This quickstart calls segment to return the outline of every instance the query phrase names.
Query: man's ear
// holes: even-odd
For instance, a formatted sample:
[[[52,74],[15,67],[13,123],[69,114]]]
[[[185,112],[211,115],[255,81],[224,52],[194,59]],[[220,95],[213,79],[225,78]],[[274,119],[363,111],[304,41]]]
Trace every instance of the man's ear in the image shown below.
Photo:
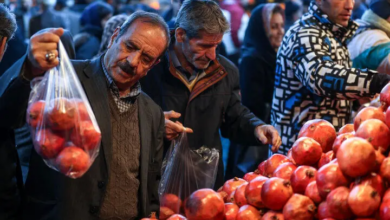
[[[6,50],[7,41],[7,37],[2,37],[0,41],[0,61],[1,61]]]
[[[121,29],[120,27],[117,27],[111,37],[110,40],[109,44],[107,48],[108,49],[112,46],[115,40],[117,40],[117,38]]]
[[[182,28],[178,27],[177,29],[176,27],[175,34],[175,38],[177,42],[182,43],[185,41],[186,37],[186,31]]]

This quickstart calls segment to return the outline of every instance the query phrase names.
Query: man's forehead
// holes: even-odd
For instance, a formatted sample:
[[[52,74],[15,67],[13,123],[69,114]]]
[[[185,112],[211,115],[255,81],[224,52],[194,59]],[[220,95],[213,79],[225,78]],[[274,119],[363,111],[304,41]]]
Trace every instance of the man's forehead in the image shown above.
[[[213,34],[208,33],[202,30],[200,31],[199,32],[198,37],[195,38],[196,40],[201,41],[203,42],[212,44],[213,43],[217,43],[217,44],[221,42],[224,34],[223,33]]]

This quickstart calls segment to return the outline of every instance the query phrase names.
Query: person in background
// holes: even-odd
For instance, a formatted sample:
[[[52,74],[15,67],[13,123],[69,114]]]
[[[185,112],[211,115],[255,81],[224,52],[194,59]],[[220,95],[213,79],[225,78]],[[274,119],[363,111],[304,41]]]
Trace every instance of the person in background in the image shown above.
[[[386,73],[390,75],[390,1],[384,0],[373,0],[370,4],[369,9],[363,14],[362,18],[356,21],[360,25],[353,39],[349,42],[348,47],[354,68],[366,68],[376,70],[382,73]]]
[[[292,25],[302,16],[303,8],[301,2],[294,0],[290,0],[285,3],[285,27],[286,33]]]
[[[81,15],[81,13],[78,13],[69,9],[69,8],[67,5],[67,0],[57,0],[55,5],[54,8],[58,13],[62,16],[66,26],[66,30],[67,28],[71,33],[74,36],[79,33],[80,29],[80,22],[79,22]]]
[[[110,18],[105,25],[99,50],[98,55],[105,53],[109,45],[110,39],[113,33],[115,32],[116,28],[120,27],[125,22],[128,17],[127,15],[117,15]]]
[[[365,3],[364,4],[364,0],[355,0],[354,8],[353,9],[351,19],[354,20],[360,19],[366,10],[368,9]]]
[[[240,43],[241,44],[242,44],[245,36],[245,34],[252,11],[259,3],[258,4],[257,0],[241,0],[241,4],[243,5],[245,12],[241,20],[241,24],[239,29],[238,32],[238,36]]]
[[[113,14],[113,8],[109,4],[102,2],[95,2],[91,4],[84,10],[80,19],[80,23],[82,27],[82,31],[74,37],[76,53],[76,59],[82,60],[85,59],[90,59],[97,55],[100,47],[103,30],[107,21]]]
[[[351,116],[352,101],[364,97],[372,97],[382,89],[390,80],[390,76],[386,74],[367,69],[360,69],[352,68],[352,62],[349,55],[347,44],[354,34],[357,28],[356,23],[350,19],[354,3],[354,0],[317,0],[311,3],[309,13],[305,15],[289,29],[277,54],[277,59],[274,94],[271,115],[271,121],[281,134],[283,143],[279,152],[286,154],[295,141],[300,130],[304,123],[313,119],[322,119],[331,123],[337,131],[348,122]]]

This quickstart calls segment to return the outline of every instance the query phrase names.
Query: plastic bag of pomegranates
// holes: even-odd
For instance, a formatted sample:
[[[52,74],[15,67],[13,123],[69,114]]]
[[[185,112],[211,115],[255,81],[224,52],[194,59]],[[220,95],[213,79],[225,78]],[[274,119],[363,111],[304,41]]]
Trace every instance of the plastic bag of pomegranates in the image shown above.
[[[162,215],[183,214],[183,203],[192,193],[199,189],[206,188],[213,188],[216,178],[219,159],[219,153],[217,149],[204,147],[204,146],[196,150],[190,149],[187,138],[187,135],[184,131],[177,139],[173,141],[163,161],[162,170],[162,176],[159,187],[160,205],[160,219]]]
[[[59,44],[59,65],[47,71],[43,77],[35,78],[31,83],[32,90],[30,94],[26,117],[27,122],[30,127],[32,140],[36,151],[50,168],[58,171],[71,178],[80,178],[89,168],[98,154],[101,140],[101,133],[95,117],[85,93],[65,50],[61,42]]]

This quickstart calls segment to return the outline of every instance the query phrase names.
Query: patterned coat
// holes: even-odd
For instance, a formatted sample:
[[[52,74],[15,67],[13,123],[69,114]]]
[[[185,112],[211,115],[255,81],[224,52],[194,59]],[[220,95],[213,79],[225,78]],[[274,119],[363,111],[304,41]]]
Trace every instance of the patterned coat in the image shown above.
[[[295,141],[300,129],[307,120],[322,118],[333,124],[337,130],[348,122],[351,112],[352,100],[361,97],[370,96],[369,87],[375,71],[367,70],[362,70],[351,68],[352,64],[346,44],[357,29],[357,24],[351,20],[346,28],[330,22],[325,14],[312,2],[308,12],[288,30],[278,51],[275,81],[275,90],[273,98],[271,117],[272,124],[277,128],[282,138],[282,146],[279,152],[285,154]]]

